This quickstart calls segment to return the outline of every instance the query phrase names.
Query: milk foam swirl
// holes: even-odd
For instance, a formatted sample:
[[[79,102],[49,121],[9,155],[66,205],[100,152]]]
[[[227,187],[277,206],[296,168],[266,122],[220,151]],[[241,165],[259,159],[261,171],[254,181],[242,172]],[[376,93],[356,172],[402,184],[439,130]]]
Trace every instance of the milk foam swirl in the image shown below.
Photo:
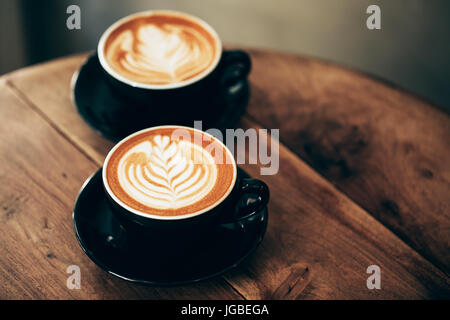
[[[131,148],[120,160],[118,168],[118,181],[125,192],[135,200],[149,207],[159,209],[176,209],[193,204],[203,199],[213,188],[217,179],[217,168],[213,156],[204,149],[197,145],[186,141],[171,141],[169,136],[155,135],[152,140],[143,141]]]
[[[179,82],[190,79],[206,70],[214,62],[215,52],[212,40],[205,35],[198,26],[187,24],[156,23],[152,24],[151,21],[145,21],[119,30],[116,35],[111,36],[105,55],[107,61],[114,70],[131,80],[149,84],[167,84]]]

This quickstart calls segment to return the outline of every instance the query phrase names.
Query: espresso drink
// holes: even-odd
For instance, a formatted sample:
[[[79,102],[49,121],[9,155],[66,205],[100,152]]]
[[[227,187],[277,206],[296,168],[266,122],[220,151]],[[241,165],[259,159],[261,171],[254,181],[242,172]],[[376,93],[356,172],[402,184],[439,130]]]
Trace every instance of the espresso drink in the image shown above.
[[[140,83],[156,85],[171,84],[191,80],[208,72],[217,62],[220,56],[221,45],[213,30],[203,23],[188,15],[171,12],[157,12],[136,16],[116,26],[107,37],[103,50],[106,61],[113,70],[129,80]]]
[[[127,138],[118,144],[109,154],[106,161],[106,180],[111,193],[122,203],[131,208],[143,213],[164,216],[176,216],[196,213],[210,209],[222,201],[231,191],[234,185],[236,177],[236,168],[230,153],[222,143],[200,131],[189,128],[164,126],[153,128],[139,132]]]

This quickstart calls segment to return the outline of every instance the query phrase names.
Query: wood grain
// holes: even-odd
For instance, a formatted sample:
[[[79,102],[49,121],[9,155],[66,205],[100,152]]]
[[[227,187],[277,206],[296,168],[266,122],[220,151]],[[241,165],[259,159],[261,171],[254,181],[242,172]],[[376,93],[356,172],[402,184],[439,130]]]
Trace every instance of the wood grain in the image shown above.
[[[4,76],[8,84],[14,88],[16,85],[20,90],[14,90],[23,99],[63,135],[83,152],[86,152],[86,156],[90,158],[98,163],[102,163],[107,152],[114,145],[110,141],[104,138],[100,137],[98,133],[92,130],[81,118],[72,105],[70,88],[72,77],[74,73],[85,59],[86,55],[85,54],[65,59],[58,59],[43,65],[38,65],[19,70],[11,74]],[[49,81],[48,85],[42,85],[44,76],[45,81]],[[42,73],[43,67],[45,68],[45,74]],[[67,106],[72,106],[69,111]],[[43,104],[46,108],[42,108]]]
[[[84,180],[97,169],[98,165],[92,162],[53,128],[37,113],[19,98],[1,81],[0,86],[0,114],[3,124],[0,128],[0,217],[0,299],[122,299],[145,298],[180,299],[194,298],[201,299],[215,298],[234,299],[241,299],[221,278],[196,285],[171,288],[157,288],[134,285],[114,277],[101,270],[83,253],[74,235],[71,213],[76,196]],[[66,285],[67,277],[66,269],[70,265],[78,265],[81,270],[81,290],[69,290]]]
[[[244,298],[304,299],[357,298],[361,299],[382,298],[432,298],[449,296],[449,286],[448,277],[407,245],[357,204],[342,193],[316,172],[282,143],[279,148],[280,170],[277,175],[261,177],[271,188],[269,228],[262,245],[247,263],[224,277]],[[69,83],[72,74],[84,60],[84,55],[64,59],[22,70],[6,76],[8,87],[34,110],[81,153],[100,165],[112,144],[100,137],[88,127],[79,116],[70,101]],[[252,119],[257,117],[258,104],[261,104],[261,114],[269,114],[263,100],[271,90],[272,76],[265,75],[265,87],[254,77],[269,64],[254,56],[254,66],[252,78],[253,97],[249,110],[251,118],[245,117],[242,124],[244,128],[260,128]],[[382,270],[382,290],[367,290],[365,269],[372,264],[378,264]],[[259,166],[244,166],[254,177],[259,175]],[[273,110],[281,107],[276,101],[270,100]],[[277,118],[274,114],[274,123],[266,126],[272,128],[277,127]],[[250,51],[254,54],[264,55],[261,51]],[[280,72],[289,73],[285,65]],[[285,129],[284,124],[280,132],[283,136]],[[284,92],[280,87],[280,98]],[[46,85],[41,85],[43,77]],[[290,97],[295,102],[295,94]],[[173,293],[169,288],[166,293]]]
[[[249,50],[254,66],[250,77],[252,93],[248,114],[263,127],[280,128],[280,140],[291,150],[303,159],[339,189],[360,205],[426,258],[449,274],[450,269],[450,119],[448,115],[421,100],[367,76],[327,63],[313,59],[258,50]]]
[[[226,277],[231,284],[247,298],[308,299],[405,299],[445,297],[449,295],[449,284],[447,276],[425,260],[364,210],[336,189],[333,185],[318,174],[284,146],[279,145],[279,173],[271,176],[260,176],[260,165],[243,165],[244,169],[253,176],[263,179],[268,185],[271,191],[269,228],[261,249],[245,267]],[[380,266],[382,273],[382,290],[368,290],[366,286],[366,268],[373,264]],[[244,119],[240,127],[260,129],[253,121]]]

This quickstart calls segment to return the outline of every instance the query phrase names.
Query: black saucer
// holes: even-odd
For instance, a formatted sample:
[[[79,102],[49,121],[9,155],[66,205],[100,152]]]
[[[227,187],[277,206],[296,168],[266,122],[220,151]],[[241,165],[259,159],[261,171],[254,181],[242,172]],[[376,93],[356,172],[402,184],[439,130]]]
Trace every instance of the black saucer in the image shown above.
[[[130,105],[130,102],[119,96],[114,92],[108,84],[103,71],[98,60],[97,54],[94,52],[73,76],[71,84],[72,90],[72,100],[82,118],[95,130],[108,139],[114,141],[118,141],[132,133],[145,128],[168,123],[160,123],[147,117],[139,117],[139,112],[125,112]],[[240,86],[230,88],[229,92],[224,96],[217,97],[217,98],[210,110],[216,110],[217,114],[213,114],[207,119],[178,119],[174,117],[170,124],[193,126],[193,120],[203,120],[203,130],[210,128],[215,128],[222,129],[234,127],[240,117],[244,112],[248,102],[249,94],[249,86],[247,81],[242,81]]]
[[[253,252],[262,240],[266,229],[268,216],[266,208],[262,219],[246,232],[233,231],[220,227],[215,227],[216,240],[206,243],[187,251],[173,255],[163,248],[164,243],[158,244],[158,250],[152,249],[148,243],[124,243],[126,238],[126,230],[122,228],[110,210],[103,188],[101,170],[100,168],[95,174],[86,180],[82,187],[75,204],[73,216],[75,234],[81,247],[91,260],[104,270],[123,279],[138,283],[157,285],[176,285],[195,282],[213,277],[223,273],[235,267]],[[247,178],[248,176],[242,169],[238,169],[238,177]],[[134,250],[129,250],[130,246]]]

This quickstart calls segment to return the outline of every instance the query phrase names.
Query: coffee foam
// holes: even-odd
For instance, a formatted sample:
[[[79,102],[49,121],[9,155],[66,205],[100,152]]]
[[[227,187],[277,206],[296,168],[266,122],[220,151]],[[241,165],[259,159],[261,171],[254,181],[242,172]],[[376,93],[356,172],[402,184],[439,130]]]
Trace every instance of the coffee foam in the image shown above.
[[[176,216],[194,213],[208,208],[219,202],[227,193],[234,182],[235,176],[235,169],[232,163],[217,163],[215,156],[206,145],[210,143],[203,142],[199,143],[171,137],[174,129],[165,128],[140,134],[122,143],[111,155],[107,162],[106,171],[107,182],[114,195],[121,201],[131,208],[150,214],[165,216]],[[225,156],[230,157],[224,149]],[[226,148],[220,145],[221,150]]]
[[[218,51],[217,40],[204,28],[199,24],[180,15],[161,14],[136,17],[120,25],[109,34],[104,47],[104,55],[108,64],[113,70],[129,80],[145,84],[153,84],[157,85],[177,83],[191,79],[199,75],[205,71],[215,62]]]

